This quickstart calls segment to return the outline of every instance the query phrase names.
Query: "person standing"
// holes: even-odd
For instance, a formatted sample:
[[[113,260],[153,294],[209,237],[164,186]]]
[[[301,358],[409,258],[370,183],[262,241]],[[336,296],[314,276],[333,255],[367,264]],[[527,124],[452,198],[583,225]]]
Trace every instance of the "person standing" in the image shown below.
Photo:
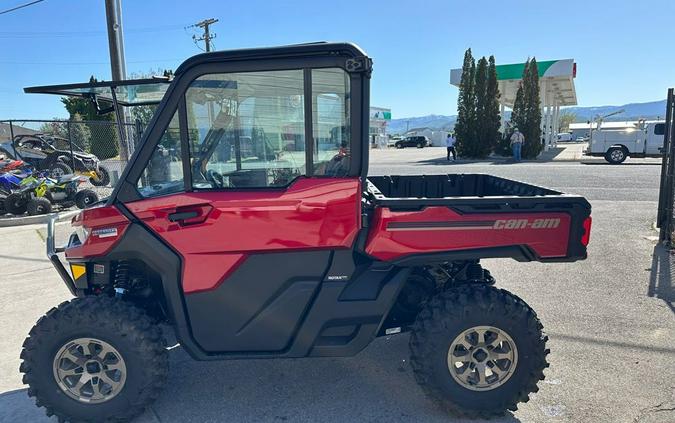
[[[456,161],[456,154],[455,143],[456,141],[452,133],[448,133],[446,140],[447,154],[447,161],[450,161],[450,156],[452,153],[453,159],[453,161]]]
[[[521,156],[522,146],[525,140],[524,135],[520,132],[518,128],[516,127],[510,139],[510,142],[512,149],[514,159],[517,163],[521,161]]]

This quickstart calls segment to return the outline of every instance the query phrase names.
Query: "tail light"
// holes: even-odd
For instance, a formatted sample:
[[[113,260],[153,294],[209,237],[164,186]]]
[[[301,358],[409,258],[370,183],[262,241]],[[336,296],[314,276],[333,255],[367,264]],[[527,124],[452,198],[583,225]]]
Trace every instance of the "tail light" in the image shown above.
[[[588,246],[590,239],[590,235],[592,223],[592,217],[590,216],[585,219],[583,223],[584,233],[581,239],[581,243],[586,247]]]

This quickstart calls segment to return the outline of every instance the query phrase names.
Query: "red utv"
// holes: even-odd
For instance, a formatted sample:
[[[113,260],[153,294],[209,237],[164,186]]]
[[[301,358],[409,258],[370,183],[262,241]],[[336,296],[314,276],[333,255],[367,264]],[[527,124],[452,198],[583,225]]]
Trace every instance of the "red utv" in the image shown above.
[[[286,47],[214,52],[195,56],[180,66],[122,177],[105,205],[84,210],[71,222],[75,229],[66,247],[54,248],[54,221],[48,226],[48,256],[75,298],[54,308],[38,321],[23,345],[21,372],[38,404],[61,419],[79,421],[121,421],[136,416],[159,395],[168,373],[168,357],[159,323],[169,323],[183,348],[196,360],[354,356],[378,336],[410,331],[411,362],[416,379],[426,393],[448,411],[467,416],[489,416],[516,409],[545,377],[547,339],[535,312],[519,297],[493,286],[496,281],[478,260],[499,257],[522,261],[567,262],[585,259],[591,224],[589,204],[584,198],[489,175],[472,174],[368,177],[369,84],[372,61],[355,45],[318,43]],[[65,250],[66,266],[56,255]]]

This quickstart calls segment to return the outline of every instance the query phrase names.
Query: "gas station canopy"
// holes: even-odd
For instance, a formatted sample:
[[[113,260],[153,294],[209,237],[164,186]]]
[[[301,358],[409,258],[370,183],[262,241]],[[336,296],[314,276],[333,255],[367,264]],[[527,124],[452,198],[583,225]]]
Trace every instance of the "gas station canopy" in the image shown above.
[[[537,62],[540,85],[540,97],[542,109],[542,130],[546,149],[555,143],[557,136],[560,107],[577,105],[577,99],[574,81],[576,77],[576,64],[573,59],[563,59]],[[521,83],[523,72],[525,68],[525,63],[496,65],[502,120],[502,128],[505,124],[504,113],[506,107],[513,108],[517,91]],[[450,84],[459,87],[462,73],[462,69],[452,69],[450,73]]]

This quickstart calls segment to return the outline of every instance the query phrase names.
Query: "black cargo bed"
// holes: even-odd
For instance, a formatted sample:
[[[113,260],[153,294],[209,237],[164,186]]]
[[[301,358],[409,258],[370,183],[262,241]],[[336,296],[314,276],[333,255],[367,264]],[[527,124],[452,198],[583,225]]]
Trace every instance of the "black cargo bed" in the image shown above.
[[[542,208],[549,209],[570,209],[576,205],[590,210],[590,204],[581,196],[569,195],[553,190],[517,181],[485,174],[450,174],[446,175],[414,175],[368,176],[368,196],[373,205],[389,207],[395,209],[413,209],[428,206],[451,206],[455,208],[469,207],[478,210],[505,210]]]

